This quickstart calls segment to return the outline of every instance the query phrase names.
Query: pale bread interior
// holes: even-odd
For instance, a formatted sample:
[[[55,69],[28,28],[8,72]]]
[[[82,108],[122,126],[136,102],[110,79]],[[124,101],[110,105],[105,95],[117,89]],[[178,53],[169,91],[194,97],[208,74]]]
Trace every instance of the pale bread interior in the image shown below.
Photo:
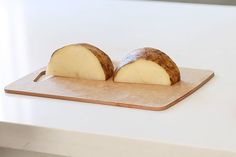
[[[46,72],[47,75],[61,76],[68,77],[73,77],[85,79],[100,80],[105,80],[105,74],[101,65],[98,59],[91,51],[84,47],[76,45],[70,45],[58,50],[52,57],[48,65]]]
[[[115,82],[120,82],[137,83],[152,84],[171,85],[170,77],[169,76],[165,69],[156,63],[152,61],[150,61],[143,59],[139,59],[134,62],[128,64],[122,67],[117,73],[114,79]]]

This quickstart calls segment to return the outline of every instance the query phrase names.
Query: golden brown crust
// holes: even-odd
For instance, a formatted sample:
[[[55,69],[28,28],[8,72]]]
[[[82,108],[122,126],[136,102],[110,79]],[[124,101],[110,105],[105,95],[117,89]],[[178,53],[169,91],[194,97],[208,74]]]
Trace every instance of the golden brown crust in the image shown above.
[[[114,70],[114,67],[110,58],[107,54],[98,48],[92,45],[85,43],[80,43],[82,44],[77,44],[75,45],[79,45],[86,48],[92,52],[98,59],[102,67],[105,74],[105,78],[106,80],[110,78],[113,74]]]
[[[163,52],[157,49],[146,47],[147,48],[143,48],[135,50],[119,63],[114,73],[114,75],[113,80],[120,69],[126,65],[131,63],[134,62],[139,59],[143,59],[147,60],[152,61],[158,64],[166,70],[170,77],[171,85],[175,84],[176,82],[180,81],[180,72],[177,66],[168,55],[167,55]]]

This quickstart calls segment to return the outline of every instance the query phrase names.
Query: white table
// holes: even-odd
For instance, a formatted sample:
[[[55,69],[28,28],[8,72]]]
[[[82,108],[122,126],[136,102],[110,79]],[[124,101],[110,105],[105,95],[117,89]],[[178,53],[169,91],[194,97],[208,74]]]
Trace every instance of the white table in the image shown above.
[[[139,1],[69,1],[28,1],[6,0],[0,2],[0,85],[1,89],[0,100],[0,147],[11,148],[68,156],[76,156],[91,157],[95,156],[108,157],[133,156],[137,157],[146,156],[182,156],[200,157],[208,156],[236,156],[236,76],[235,72],[236,64],[236,7],[230,6],[203,5],[191,4]],[[27,74],[48,64],[51,53],[56,49],[67,44],[80,42],[87,42],[95,45],[102,49],[114,59],[118,60],[134,49],[146,46],[156,47],[164,51],[172,57],[179,66],[207,69],[215,71],[215,77],[208,83],[196,92],[173,107],[165,111],[159,112],[133,109],[59,100],[35,97],[5,94],[3,89],[6,85]]]

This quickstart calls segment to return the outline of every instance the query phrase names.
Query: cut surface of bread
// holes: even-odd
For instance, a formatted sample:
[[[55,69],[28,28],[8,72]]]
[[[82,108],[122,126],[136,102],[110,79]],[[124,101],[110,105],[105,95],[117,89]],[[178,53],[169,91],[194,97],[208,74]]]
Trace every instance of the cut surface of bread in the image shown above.
[[[113,65],[110,59],[104,52],[97,48],[89,44],[73,44],[61,48],[55,51],[52,55],[49,63],[47,67],[46,74],[49,75],[78,78],[96,80],[106,80],[112,76],[113,72]]]
[[[151,48],[141,48],[143,49],[138,49],[134,51],[119,63],[115,71],[114,77],[113,78],[114,82],[123,82],[134,83],[153,84],[168,85],[172,85],[180,81],[180,72],[177,66],[171,59],[171,58],[164,53],[157,49]]]

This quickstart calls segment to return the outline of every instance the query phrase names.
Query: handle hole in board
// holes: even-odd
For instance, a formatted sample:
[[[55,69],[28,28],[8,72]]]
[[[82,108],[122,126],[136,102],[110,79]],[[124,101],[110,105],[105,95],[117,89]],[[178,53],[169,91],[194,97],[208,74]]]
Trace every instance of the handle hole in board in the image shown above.
[[[46,71],[45,70],[41,72],[40,72],[33,81],[36,82],[41,82],[48,79],[52,77],[52,75],[46,75]]]

